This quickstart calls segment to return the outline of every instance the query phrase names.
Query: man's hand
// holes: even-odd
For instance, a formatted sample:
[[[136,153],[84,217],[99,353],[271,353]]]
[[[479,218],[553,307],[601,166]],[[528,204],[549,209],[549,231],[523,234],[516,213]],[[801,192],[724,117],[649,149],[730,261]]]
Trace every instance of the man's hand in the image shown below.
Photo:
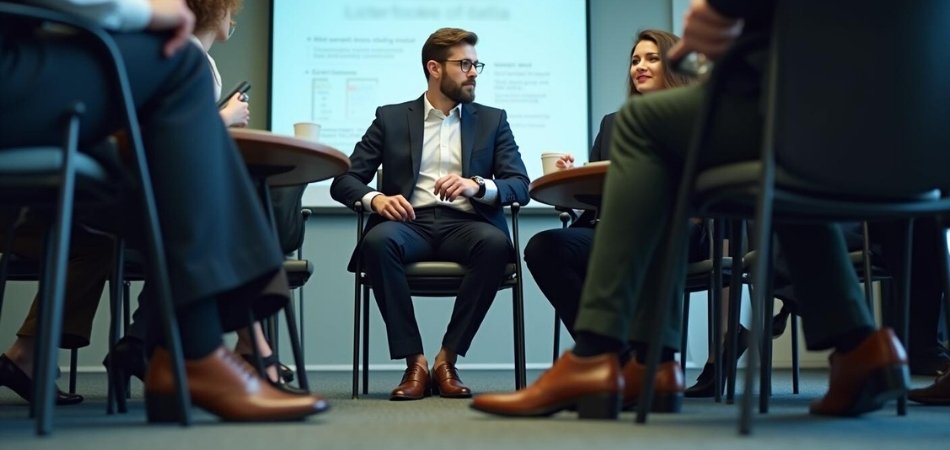
[[[171,37],[164,47],[163,52],[166,57],[170,57],[178,50],[187,43],[195,24],[195,16],[188,7],[184,0],[150,0],[152,11],[152,16],[147,27],[148,30],[157,31],[173,30]]]
[[[444,201],[453,201],[460,196],[470,198],[476,194],[479,189],[479,185],[475,182],[467,178],[463,178],[456,174],[450,174],[438,179],[435,183],[435,187],[434,194]]]
[[[415,214],[412,206],[402,195],[388,196],[382,194],[374,196],[371,203],[372,210],[389,220],[403,222],[415,220]]]
[[[704,55],[711,60],[715,60],[724,53],[741,33],[743,26],[743,21],[722,15],[710,6],[707,0],[692,0],[691,4],[684,16],[684,30],[681,40],[671,48],[667,56],[671,60],[680,60],[688,54],[694,52]]]

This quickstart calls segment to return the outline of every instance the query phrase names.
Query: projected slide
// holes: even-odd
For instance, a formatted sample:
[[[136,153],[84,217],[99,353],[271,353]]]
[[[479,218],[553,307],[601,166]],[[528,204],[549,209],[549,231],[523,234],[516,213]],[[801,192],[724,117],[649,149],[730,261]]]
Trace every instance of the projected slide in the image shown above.
[[[487,65],[478,79],[476,102],[505,109],[531,179],[541,176],[540,153],[554,151],[572,152],[583,164],[588,151],[588,108],[586,4],[585,0],[481,0],[477,2],[444,0],[274,0],[271,81],[271,125],[274,132],[292,135],[294,122],[313,121],[322,125],[320,140],[349,155],[370,124],[378,106],[416,99],[427,89],[421,58],[421,47],[430,33],[443,26],[459,27],[478,33],[477,57]],[[313,207],[333,204],[327,192],[329,181],[310,187],[303,203]]]

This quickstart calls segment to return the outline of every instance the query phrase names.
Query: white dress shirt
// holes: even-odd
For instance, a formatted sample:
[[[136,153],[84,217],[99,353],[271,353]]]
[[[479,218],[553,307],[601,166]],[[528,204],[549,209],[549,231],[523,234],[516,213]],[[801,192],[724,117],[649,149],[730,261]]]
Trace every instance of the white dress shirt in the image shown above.
[[[428,99],[427,93],[423,96],[424,102],[424,128],[419,175],[409,201],[414,209],[438,205],[446,206],[468,212],[473,212],[472,200],[490,204],[494,203],[498,195],[497,185],[491,180],[485,179],[486,188],[484,197],[471,199],[460,196],[453,201],[441,200],[435,192],[435,182],[448,174],[462,175],[461,126],[462,104],[456,105],[447,115],[433,106]],[[381,193],[376,190],[365,195],[362,199],[364,210],[372,210],[371,203],[373,198]]]
[[[107,29],[121,31],[136,31],[145,29],[151,19],[152,9],[148,0],[32,0],[28,2],[72,13],[93,21]]]

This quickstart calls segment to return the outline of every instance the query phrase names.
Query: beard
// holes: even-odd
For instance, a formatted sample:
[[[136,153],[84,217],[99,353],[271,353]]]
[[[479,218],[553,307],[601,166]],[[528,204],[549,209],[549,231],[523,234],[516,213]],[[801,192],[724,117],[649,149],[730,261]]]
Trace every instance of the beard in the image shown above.
[[[458,103],[466,104],[474,101],[475,98],[474,85],[471,90],[466,90],[464,84],[455,84],[447,78],[443,78],[440,84],[440,91],[448,98]]]

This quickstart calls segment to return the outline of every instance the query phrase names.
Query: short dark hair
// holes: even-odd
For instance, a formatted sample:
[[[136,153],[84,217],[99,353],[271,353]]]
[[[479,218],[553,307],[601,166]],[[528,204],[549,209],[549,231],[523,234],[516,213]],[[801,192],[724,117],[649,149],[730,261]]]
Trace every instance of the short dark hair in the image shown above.
[[[423,45],[421,55],[423,69],[427,80],[429,79],[429,73],[426,66],[428,61],[432,60],[442,62],[448,58],[451,47],[463,43],[475,46],[478,40],[477,35],[473,32],[457,28],[440,28],[431,34]]]
[[[653,42],[657,46],[664,69],[664,88],[670,88],[684,86],[694,81],[692,77],[679,73],[673,71],[668,64],[667,53],[681,38],[671,33],[665,31],[652,29],[648,29],[639,32],[633,46],[630,51],[630,59],[632,60],[637,44],[643,41],[648,41]],[[635,79],[628,75],[628,96],[639,94],[635,86]]]

